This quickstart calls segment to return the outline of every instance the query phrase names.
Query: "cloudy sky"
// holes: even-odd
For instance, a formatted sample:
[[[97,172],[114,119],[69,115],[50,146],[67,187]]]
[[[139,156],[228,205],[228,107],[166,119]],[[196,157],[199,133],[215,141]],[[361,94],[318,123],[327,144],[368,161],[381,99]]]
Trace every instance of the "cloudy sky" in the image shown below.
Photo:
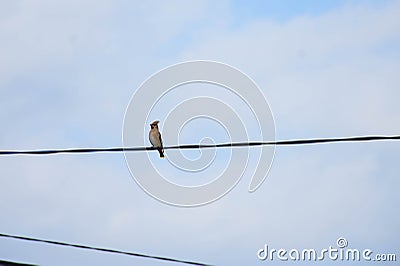
[[[132,95],[147,78],[167,66],[189,60],[212,60],[232,65],[250,76],[258,85],[268,100],[275,119],[276,139],[287,139],[381,134],[400,135],[400,75],[400,1],[255,1],[248,3],[237,1],[66,1],[0,1],[0,149],[26,149],[121,146],[124,115]],[[267,244],[272,248],[321,249],[336,245],[336,238],[346,237],[350,248],[370,249],[377,253],[399,253],[400,218],[398,214],[400,180],[398,158],[399,142],[374,142],[282,147],[276,147],[274,162],[267,179],[255,193],[247,193],[250,176],[245,176],[231,192],[216,202],[196,208],[181,208],[164,204],[147,195],[131,177],[123,153],[40,156],[0,156],[0,232],[205,262],[220,265],[262,265],[270,262],[257,260],[257,250]],[[0,238],[0,259],[50,265],[173,265],[146,259],[99,253]],[[211,134],[209,130],[199,130],[192,124],[182,138],[184,143],[196,143]],[[165,106],[172,106],[182,99],[170,96],[165,99]],[[222,152],[215,162],[218,168],[226,153]],[[189,180],[197,177],[186,172],[184,176]]]

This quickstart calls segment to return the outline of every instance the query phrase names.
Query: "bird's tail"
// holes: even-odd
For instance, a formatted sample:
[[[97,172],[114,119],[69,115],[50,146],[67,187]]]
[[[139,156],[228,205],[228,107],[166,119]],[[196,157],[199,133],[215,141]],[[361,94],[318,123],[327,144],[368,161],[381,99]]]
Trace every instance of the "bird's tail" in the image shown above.
[[[162,148],[159,148],[157,149],[160,155],[160,158],[164,158],[165,156],[164,157],[164,152]]]

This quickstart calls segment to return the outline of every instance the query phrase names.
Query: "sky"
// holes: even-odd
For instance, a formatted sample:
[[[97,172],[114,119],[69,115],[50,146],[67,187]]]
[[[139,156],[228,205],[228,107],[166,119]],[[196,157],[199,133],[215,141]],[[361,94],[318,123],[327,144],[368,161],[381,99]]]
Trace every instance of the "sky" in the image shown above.
[[[287,139],[399,134],[400,38],[400,1],[222,1],[18,1],[0,1],[0,150],[121,146],[125,112],[132,96],[149,77],[170,65],[192,60],[210,60],[230,65],[240,70],[254,80],[267,99],[274,118],[276,140]],[[277,249],[321,249],[335,246],[339,236],[347,239],[350,248],[370,249],[377,253],[399,253],[400,218],[397,214],[400,200],[399,185],[398,142],[375,142],[276,147],[274,160],[265,182],[253,193],[248,192],[252,169],[257,166],[251,154],[248,164],[250,170],[229,193],[215,202],[199,207],[183,208],[162,203],[145,193],[131,176],[123,153],[112,153],[41,156],[0,156],[0,232],[203,262],[218,265],[264,265],[270,262],[257,259],[257,251],[265,245]],[[172,265],[172,263],[0,238],[0,259],[46,265]],[[192,120],[177,139],[183,143],[197,143],[207,137],[223,142],[230,137],[217,122]],[[190,93],[166,95],[160,109],[156,108],[149,118],[165,117],[165,112],[198,94],[211,94],[240,109],[240,103],[231,94],[195,85]],[[222,150],[204,176],[183,172],[174,181],[193,184],[211,181],[217,171],[224,171],[229,153]],[[156,153],[148,153],[153,165],[167,172],[167,160],[159,162]],[[253,126],[245,124],[251,137],[258,136]],[[323,265],[339,265],[347,262],[327,260]],[[183,153],[190,158],[197,158],[197,151]],[[175,144],[176,139],[164,138],[164,144]],[[386,262],[369,262],[371,266]],[[288,263],[274,260],[277,265]],[[294,265],[305,262],[288,262]]]

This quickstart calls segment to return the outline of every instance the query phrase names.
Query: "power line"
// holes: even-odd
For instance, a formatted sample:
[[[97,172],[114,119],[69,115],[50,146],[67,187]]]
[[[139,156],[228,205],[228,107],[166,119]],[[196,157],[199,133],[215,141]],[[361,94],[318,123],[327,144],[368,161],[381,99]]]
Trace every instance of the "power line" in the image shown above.
[[[210,144],[194,144],[170,146],[163,147],[165,150],[170,149],[194,149],[213,148],[238,147],[267,146],[265,145],[274,146],[305,145],[330,143],[345,142],[364,142],[369,141],[400,140],[400,135],[396,135],[392,136],[358,136],[354,137],[332,138],[306,139],[285,140],[261,142],[240,142],[232,143]],[[147,151],[154,150],[154,147],[114,147],[110,148],[83,148],[61,149],[26,150],[0,150],[0,155],[48,155],[64,153],[91,153],[114,152],[128,152]]]
[[[0,266],[38,266],[36,265],[23,263],[17,262],[8,261],[2,260],[0,258]]]
[[[76,248],[93,250],[98,251],[125,255],[145,258],[159,260],[185,264],[196,265],[207,266],[211,266],[210,264],[206,264],[198,262],[189,261],[165,257],[149,255],[138,253],[121,251],[112,249],[102,248],[89,246],[78,244],[74,244],[56,241],[40,239],[36,238],[21,236],[6,234],[0,233],[0,237],[10,238],[28,241],[38,242],[56,245],[66,246]]]

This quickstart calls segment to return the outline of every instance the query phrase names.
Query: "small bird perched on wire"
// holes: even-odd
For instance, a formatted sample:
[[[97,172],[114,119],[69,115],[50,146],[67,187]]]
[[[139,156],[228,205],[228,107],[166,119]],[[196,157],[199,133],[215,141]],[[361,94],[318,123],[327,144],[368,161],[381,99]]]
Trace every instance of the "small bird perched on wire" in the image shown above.
[[[158,126],[159,121],[155,121],[150,124],[151,128],[150,132],[149,133],[149,140],[153,147],[157,148],[158,151],[160,155],[160,158],[164,158],[164,154],[163,145],[162,141],[161,134],[159,131]]]

